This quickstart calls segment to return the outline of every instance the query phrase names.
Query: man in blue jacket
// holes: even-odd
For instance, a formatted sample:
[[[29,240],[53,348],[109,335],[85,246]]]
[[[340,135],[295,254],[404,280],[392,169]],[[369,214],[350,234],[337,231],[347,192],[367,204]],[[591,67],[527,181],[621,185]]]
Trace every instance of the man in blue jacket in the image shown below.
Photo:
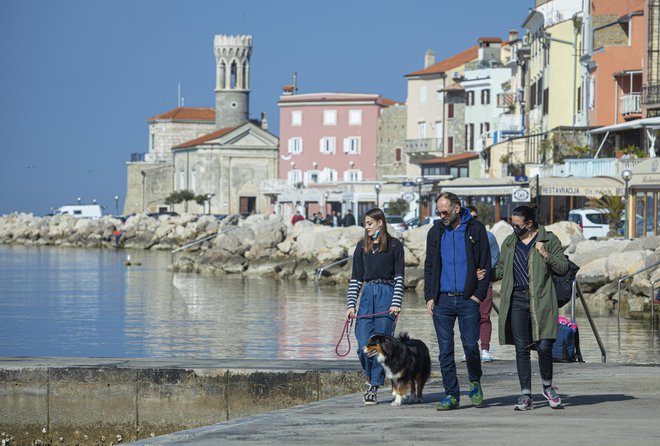
[[[457,378],[454,347],[454,326],[457,318],[466,360],[470,387],[469,397],[473,405],[480,405],[484,399],[480,381],[482,373],[480,352],[478,343],[480,336],[480,302],[484,300],[488,289],[491,267],[489,242],[485,226],[477,220],[473,219],[469,211],[461,206],[460,200],[454,193],[444,192],[438,198],[436,204],[436,214],[442,218],[436,222],[427,234],[426,257],[424,264],[424,292],[428,312],[432,317],[439,345],[439,356],[442,378],[446,397],[436,406],[436,410],[451,410],[459,407],[460,397],[460,390]],[[483,269],[487,272],[482,280],[477,279],[477,269]]]

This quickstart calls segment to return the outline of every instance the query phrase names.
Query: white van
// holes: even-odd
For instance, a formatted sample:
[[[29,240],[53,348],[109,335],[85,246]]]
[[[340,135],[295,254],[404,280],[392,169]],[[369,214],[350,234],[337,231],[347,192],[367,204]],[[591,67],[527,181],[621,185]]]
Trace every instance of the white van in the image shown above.
[[[582,231],[584,238],[589,239],[595,239],[601,237],[606,237],[610,229],[610,216],[609,211],[602,209],[594,209],[587,208],[583,209],[574,209],[569,212],[568,220],[577,224]]]
[[[83,218],[100,219],[102,216],[102,209],[100,205],[96,204],[92,204],[90,205],[68,205],[62,206],[55,211],[55,215],[71,215],[77,218]]]

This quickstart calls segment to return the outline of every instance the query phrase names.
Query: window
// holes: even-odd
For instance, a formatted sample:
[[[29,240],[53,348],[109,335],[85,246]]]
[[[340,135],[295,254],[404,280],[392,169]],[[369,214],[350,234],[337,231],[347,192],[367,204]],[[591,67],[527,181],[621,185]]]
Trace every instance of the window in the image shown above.
[[[305,172],[305,178],[304,182],[306,185],[309,184],[318,184],[320,181],[320,174],[318,170],[312,170]]]
[[[488,89],[485,89],[481,90],[481,103],[482,105],[486,105],[490,104],[490,90]]]
[[[303,152],[303,143],[302,138],[298,137],[293,137],[295,138],[290,138],[288,142],[288,152],[294,154],[299,154]]]
[[[150,148],[152,151],[155,150],[155,133],[151,133],[150,146]]]
[[[349,115],[348,113],[349,119],[349,125],[361,125],[362,123],[362,110],[349,110]]]
[[[292,111],[291,116],[291,126],[302,126],[302,111],[298,110],[296,111]]]
[[[402,149],[399,147],[400,148],[395,148],[395,161],[397,162],[401,162]]]
[[[325,168],[322,173],[322,181],[328,183],[333,183],[337,181],[337,171],[333,169],[327,168]]]
[[[466,149],[473,149],[474,145],[474,124],[470,123],[465,125],[465,137]]]
[[[425,104],[426,104],[427,100],[427,87],[425,86],[421,86],[420,89],[420,103]]]
[[[336,110],[324,110],[323,113],[323,124],[326,125],[336,125],[337,119],[337,114]]]
[[[543,114],[546,115],[549,113],[549,90],[550,89],[546,88],[543,91]]]
[[[490,130],[490,124],[487,122],[485,122],[480,124],[480,135],[483,136],[487,137]]]
[[[360,170],[354,169],[350,169],[352,170],[346,170],[344,173],[344,181],[351,182],[358,182],[362,180],[362,173]]]
[[[451,103],[447,105],[447,117],[450,118],[454,118],[454,105],[455,104]]]
[[[530,89],[530,109],[532,109],[536,107],[536,101],[537,97],[536,90],[537,86],[536,82],[535,82],[531,84]]]
[[[454,139],[454,137],[453,136],[449,136],[447,139],[447,149],[448,153],[453,153]]]
[[[336,150],[336,138],[334,137],[324,137],[320,139],[320,152],[324,154],[334,154]]]
[[[419,122],[418,125],[418,135],[419,139],[425,139],[426,137],[426,123],[424,122]]]
[[[359,154],[360,152],[360,142],[361,138],[359,137],[349,137],[344,139],[344,153],[351,154]]]
[[[300,170],[292,170],[288,172],[288,180],[289,184],[294,186],[297,184],[301,183],[302,179],[302,174]]]
[[[474,91],[468,91],[466,94],[466,100],[465,102],[467,106],[475,105],[474,104]]]

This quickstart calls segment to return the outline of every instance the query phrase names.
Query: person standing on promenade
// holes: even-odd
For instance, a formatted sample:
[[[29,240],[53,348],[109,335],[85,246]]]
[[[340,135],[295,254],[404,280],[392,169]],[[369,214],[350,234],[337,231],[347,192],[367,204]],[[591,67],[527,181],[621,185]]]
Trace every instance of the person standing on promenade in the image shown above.
[[[568,262],[565,256],[560,242],[556,236],[538,224],[534,210],[527,206],[519,206],[513,210],[511,220],[514,232],[503,241],[500,259],[495,272],[496,279],[502,279],[499,324],[499,344],[514,344],[516,353],[516,365],[522,394],[513,408],[518,411],[533,409],[531,386],[531,370],[530,347],[534,346],[538,353],[539,368],[543,386],[542,394],[548,400],[551,407],[555,408],[561,406],[561,399],[552,384],[553,378],[553,368],[552,347],[557,335],[558,309],[552,274],[563,275],[568,271]]]
[[[350,226],[354,226],[356,223],[355,217],[352,213],[351,209],[347,209],[346,213],[343,218],[342,225],[343,226],[345,227]]]
[[[481,384],[482,369],[478,343],[480,331],[480,303],[485,299],[489,283],[489,273],[479,281],[477,277],[477,269],[491,270],[491,258],[487,232],[483,224],[477,220],[473,219],[469,211],[461,206],[460,199],[453,193],[445,192],[438,197],[436,214],[442,218],[435,222],[427,234],[426,257],[424,264],[424,293],[428,312],[432,317],[439,345],[439,358],[445,396],[436,407],[437,410],[451,410],[459,407],[460,399],[460,391],[456,371],[454,344],[454,326],[457,318],[459,326],[463,348],[466,357],[468,376],[470,383],[469,397],[474,405],[480,405],[484,399]]]
[[[385,374],[382,365],[374,358],[369,358],[362,350],[371,336],[377,333],[393,335],[396,315],[400,313],[402,303],[404,284],[404,254],[402,242],[390,236],[387,230],[386,218],[382,210],[377,207],[368,211],[364,218],[365,232],[364,239],[357,243],[353,257],[352,273],[347,294],[347,319],[357,318],[355,328],[355,334],[358,344],[358,356],[367,379],[367,388],[363,396],[363,402],[367,405],[377,404],[377,390],[384,382]],[[356,317],[356,308],[360,291],[362,292]]]
[[[480,304],[480,329],[481,359],[482,362],[490,362],[493,360],[490,351],[490,343],[492,331],[492,325],[490,317],[493,304],[492,297],[492,283],[489,282],[486,298]],[[491,262],[491,268],[494,270],[499,261],[500,251],[495,235],[491,232],[487,231],[490,250]],[[472,206],[466,206],[475,220],[478,220],[478,211],[476,207]],[[461,361],[465,362],[465,356],[463,356]]]
[[[304,218],[299,210],[296,210],[296,211],[291,221],[292,225],[295,225],[297,222],[305,220],[304,219]]]

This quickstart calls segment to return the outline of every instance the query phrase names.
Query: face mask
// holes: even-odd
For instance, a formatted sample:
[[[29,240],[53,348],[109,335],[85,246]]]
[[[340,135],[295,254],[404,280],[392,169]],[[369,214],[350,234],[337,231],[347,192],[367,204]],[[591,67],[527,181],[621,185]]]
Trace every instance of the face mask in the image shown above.
[[[380,229],[377,229],[373,235],[371,237],[374,241],[377,238],[379,233]]]
[[[526,234],[527,233],[529,228],[525,227],[518,227],[514,226],[513,229],[514,233],[518,236],[522,236]]]

